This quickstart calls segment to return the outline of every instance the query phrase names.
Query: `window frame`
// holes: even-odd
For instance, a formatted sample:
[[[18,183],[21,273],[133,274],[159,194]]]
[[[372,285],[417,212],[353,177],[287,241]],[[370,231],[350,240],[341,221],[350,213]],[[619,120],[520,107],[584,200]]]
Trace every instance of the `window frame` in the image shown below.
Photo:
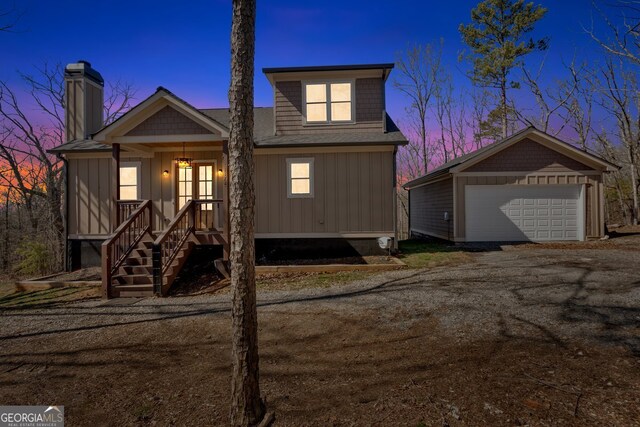
[[[185,205],[188,200],[194,200],[197,194],[199,196],[199,190],[198,186],[200,181],[198,175],[198,166],[209,165],[213,166],[213,200],[220,199],[218,185],[219,185],[218,166],[218,159],[197,159],[192,161],[191,170],[192,168],[191,191],[192,191],[191,198],[185,201]],[[175,213],[179,212],[180,208],[180,197],[187,197],[180,195],[180,180],[179,176],[180,172],[177,164],[174,164],[175,170],[175,177],[173,180],[174,201]]]
[[[287,189],[287,197],[291,199],[292,198],[314,198],[314,186],[315,182],[314,177],[314,160],[316,159],[312,158],[287,158],[286,161]],[[309,193],[302,194],[296,193],[297,194],[292,193],[292,180],[291,171],[291,165],[298,163],[309,163]],[[304,179],[303,177],[298,179]]]
[[[341,124],[356,124],[355,115],[356,111],[355,104],[355,79],[321,79],[317,80],[302,80],[302,92],[303,122],[303,126],[321,126]],[[339,84],[342,83],[350,83],[350,88],[351,120],[333,120],[331,112],[331,84]],[[326,92],[326,121],[307,121],[307,114],[306,85],[324,84]]]
[[[119,186],[118,191],[118,196],[119,200],[128,201],[141,200],[141,161],[127,161],[119,163],[119,169],[118,173],[120,174],[120,169],[124,167],[126,168],[131,167],[136,167],[136,199],[122,199],[122,192],[121,190],[123,185],[121,181],[120,177],[118,177],[118,182]],[[133,187],[130,185],[125,185],[128,187]]]

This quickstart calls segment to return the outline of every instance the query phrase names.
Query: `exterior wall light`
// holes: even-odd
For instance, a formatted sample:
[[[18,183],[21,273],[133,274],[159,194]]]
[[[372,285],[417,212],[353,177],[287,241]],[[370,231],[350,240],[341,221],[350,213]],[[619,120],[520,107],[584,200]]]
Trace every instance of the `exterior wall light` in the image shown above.
[[[164,170],[162,173],[162,176],[165,178],[169,177],[169,172],[168,170]]]
[[[222,177],[224,174],[222,169],[218,169],[218,176]]]

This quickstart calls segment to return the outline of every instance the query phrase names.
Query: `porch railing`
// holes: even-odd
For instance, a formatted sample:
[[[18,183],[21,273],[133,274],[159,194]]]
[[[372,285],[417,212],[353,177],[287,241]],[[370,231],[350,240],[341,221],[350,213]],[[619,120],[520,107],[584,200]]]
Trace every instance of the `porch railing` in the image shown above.
[[[131,252],[137,245],[147,232],[151,236],[152,228],[152,204],[151,200],[142,201],[137,208],[131,212],[117,228],[111,236],[101,245],[102,259],[102,281],[103,291],[108,298],[110,296],[112,281],[113,276]]]
[[[118,225],[123,222],[130,217],[133,212],[145,201],[141,200],[118,200],[117,203]]]
[[[154,242],[152,251],[154,292],[157,296],[162,294],[163,279],[172,263],[189,238],[198,231],[221,232],[219,224],[221,223],[219,206],[223,203],[221,199],[213,199],[209,200],[190,200],[184,205],[162,233],[157,238]]]

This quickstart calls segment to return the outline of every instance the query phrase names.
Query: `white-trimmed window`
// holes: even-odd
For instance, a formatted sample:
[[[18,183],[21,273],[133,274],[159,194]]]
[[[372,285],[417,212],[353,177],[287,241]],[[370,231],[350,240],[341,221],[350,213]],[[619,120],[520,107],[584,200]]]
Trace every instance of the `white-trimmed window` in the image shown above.
[[[291,198],[308,198],[313,197],[314,184],[313,180],[314,158],[290,158],[286,160],[287,164],[287,175],[288,197]]]
[[[333,82],[304,82],[303,89],[306,123],[312,124],[316,123],[353,122],[353,93],[354,85],[352,81],[337,81]]]
[[[140,187],[141,167],[139,162],[122,162],[120,165],[120,179],[119,194],[120,200],[140,200]]]

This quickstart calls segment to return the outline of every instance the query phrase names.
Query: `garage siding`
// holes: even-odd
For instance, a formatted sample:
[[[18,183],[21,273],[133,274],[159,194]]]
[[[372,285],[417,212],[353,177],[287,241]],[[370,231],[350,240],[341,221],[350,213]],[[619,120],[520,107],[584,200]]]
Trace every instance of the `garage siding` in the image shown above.
[[[456,238],[462,241],[465,237],[465,186],[470,185],[546,185],[569,184],[585,184],[586,191],[585,198],[586,237],[601,237],[604,233],[600,207],[601,201],[601,175],[591,175],[559,173],[557,174],[531,175],[495,176],[457,176],[454,180],[456,199]]]
[[[429,235],[449,240],[453,238],[453,190],[452,179],[449,178],[444,180],[412,189],[410,192],[410,208],[411,228],[410,232]],[[448,222],[444,220],[444,212],[448,212],[451,220]]]

